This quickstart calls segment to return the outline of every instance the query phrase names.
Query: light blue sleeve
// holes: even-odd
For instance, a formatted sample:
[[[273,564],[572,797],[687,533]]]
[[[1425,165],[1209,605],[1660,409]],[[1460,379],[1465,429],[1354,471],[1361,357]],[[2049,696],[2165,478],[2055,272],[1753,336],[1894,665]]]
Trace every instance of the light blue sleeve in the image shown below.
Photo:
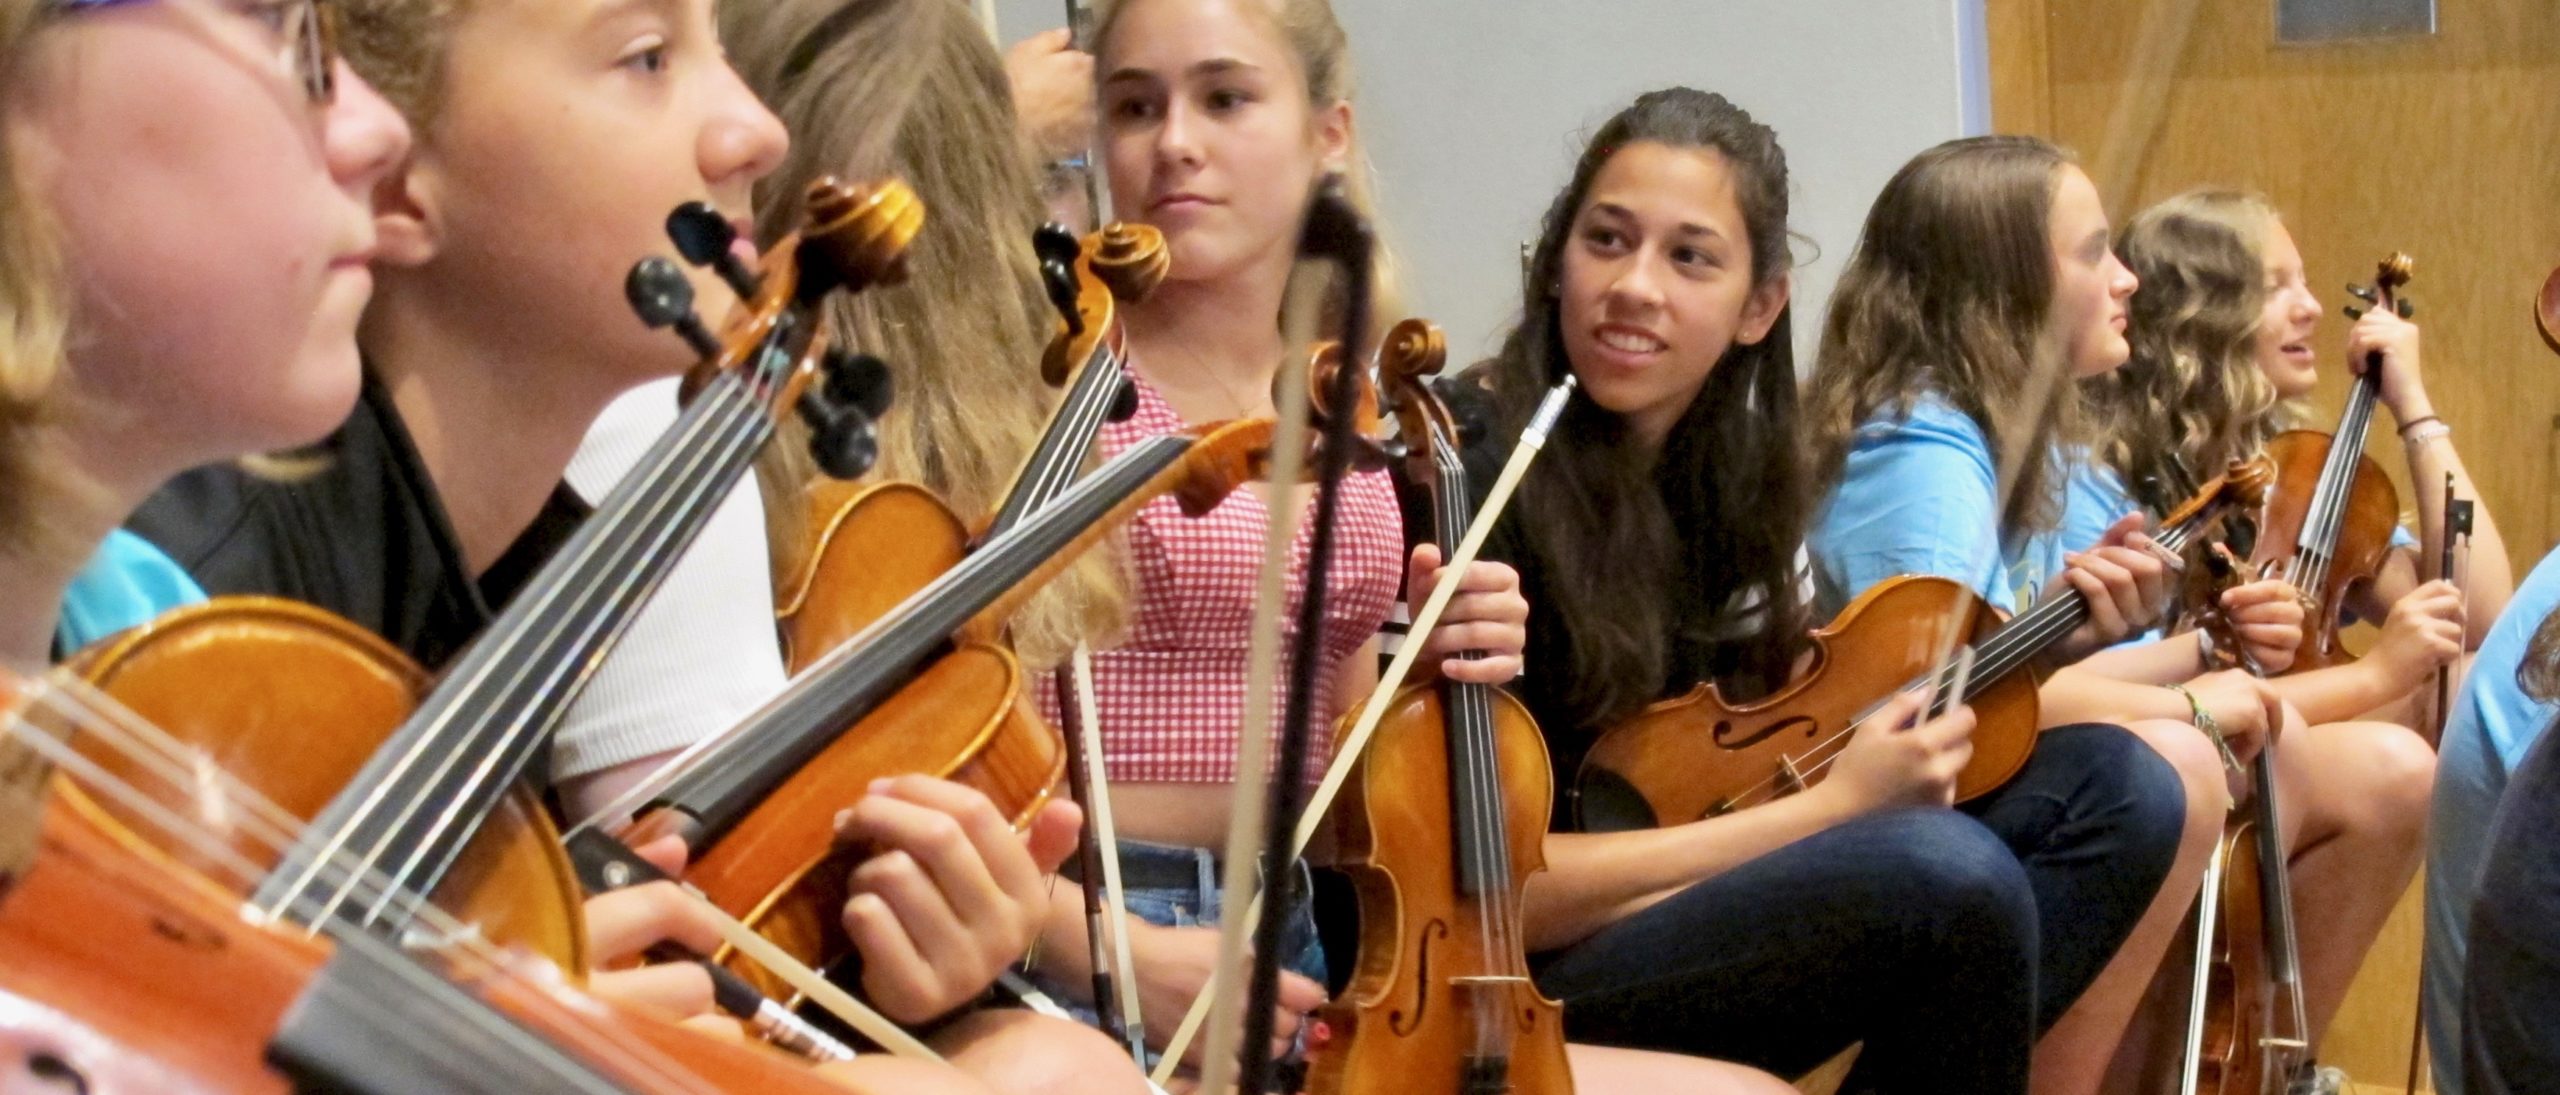
[[[2392,528],[2388,546],[2394,549],[2418,550],[2422,544],[2419,538],[2403,525],[2395,524]]]
[[[67,589],[57,623],[56,646],[67,654],[105,637],[149,621],[170,610],[204,601],[207,597],[197,582],[156,546],[131,533],[119,529],[109,536]]]
[[[2086,551],[2098,543],[2113,524],[2127,514],[2142,512],[2144,507],[2129,496],[2116,469],[2100,461],[2083,458],[2071,461],[2070,472],[2066,480],[2066,498],[2061,527],[2061,545],[2070,552]]]
[[[1897,575],[1933,575],[1960,581],[2003,611],[2014,611],[2015,598],[2006,581],[1998,537],[1995,470],[1982,430],[1967,416],[1939,399],[1927,398],[1915,404],[1908,416],[1871,419],[1856,433],[1839,482],[1816,518],[1809,543],[1824,582],[1846,599]]]

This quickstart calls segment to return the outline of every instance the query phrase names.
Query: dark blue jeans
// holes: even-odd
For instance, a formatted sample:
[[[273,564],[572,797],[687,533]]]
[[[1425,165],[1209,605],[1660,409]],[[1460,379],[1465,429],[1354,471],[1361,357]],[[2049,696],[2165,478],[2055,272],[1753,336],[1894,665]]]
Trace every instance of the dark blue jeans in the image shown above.
[[[1863,817],[1813,835],[1690,888],[1539,962],[1539,985],[1566,1003],[1566,1027],[1574,1039],[1717,1057],[1792,1075],[1810,1069],[1854,1042],[1865,1043],[1850,1091],[1999,1093],[2025,1091],[2029,1053],[2036,1034],[2084,990],[2145,910],[2172,861],[2184,821],[2183,791],[2168,764],[2122,729],[2090,726],[2051,731],[2015,780],[1965,811],[1904,810]]]

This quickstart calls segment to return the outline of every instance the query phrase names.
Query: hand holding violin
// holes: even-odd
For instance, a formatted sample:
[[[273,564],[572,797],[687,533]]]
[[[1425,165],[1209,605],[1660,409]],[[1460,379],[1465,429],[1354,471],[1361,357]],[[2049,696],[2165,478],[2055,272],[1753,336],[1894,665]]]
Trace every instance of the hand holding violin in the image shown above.
[[[1521,673],[1529,606],[1521,592],[1518,573],[1508,565],[1480,560],[1470,563],[1438,624],[1427,637],[1422,664],[1436,665],[1440,673],[1452,681],[1500,686]],[[1410,556],[1407,587],[1409,601],[1418,606],[1440,580],[1442,556],[1437,545],[1418,545]],[[1472,660],[1458,656],[1472,651],[1482,655]]]
[[[1153,925],[1131,916],[1131,942],[1138,982],[1141,1013],[1147,1023],[1150,1046],[1167,1045],[1187,1009],[1206,990],[1217,961],[1220,941],[1217,927]],[[1325,988],[1310,978],[1285,969],[1280,972],[1272,1051],[1275,1057],[1284,1053],[1309,1015],[1328,1001]],[[1190,1043],[1184,1058],[1187,1065],[1198,1067],[1207,1041],[1201,1038]]]
[[[2419,326],[2390,309],[2376,307],[2364,312],[2349,332],[2347,343],[2348,364],[2357,376],[2366,372],[2372,355],[2381,355],[2380,397],[2402,426],[2435,413],[2425,388],[2420,365],[2421,335]]]
[[[1925,697],[1916,691],[1899,694],[1859,725],[1833,765],[1830,777],[1804,793],[1833,801],[1843,817],[1902,807],[1945,807],[1953,804],[1957,777],[1971,757],[1975,715],[1970,707],[1958,706],[1937,718],[1914,726],[1912,722],[1921,712]]]
[[[2051,583],[2046,596],[2076,589],[2088,601],[2088,619],[2057,646],[2057,652],[2065,661],[2075,661],[2151,628],[2160,618],[2169,592],[2169,567],[2145,531],[2147,519],[2137,513],[2119,519],[2097,545],[2086,551],[2066,554],[2066,569]]]
[[[1075,804],[1059,798],[1044,805],[1023,834],[1017,834],[984,793],[951,781],[912,774],[873,782],[867,795],[836,817],[838,840],[881,849],[851,872],[850,893],[842,914],[845,929],[863,957],[863,989],[875,1007],[893,1019],[912,1024],[934,1019],[974,998],[1029,949],[1047,905],[1047,877],[1073,849],[1081,819]]]
[[[2306,615],[2298,589],[2281,580],[2261,580],[2229,588],[2220,595],[2220,603],[2230,622],[2232,632],[2244,651],[2268,674],[2280,674],[2292,664],[2303,641]]]

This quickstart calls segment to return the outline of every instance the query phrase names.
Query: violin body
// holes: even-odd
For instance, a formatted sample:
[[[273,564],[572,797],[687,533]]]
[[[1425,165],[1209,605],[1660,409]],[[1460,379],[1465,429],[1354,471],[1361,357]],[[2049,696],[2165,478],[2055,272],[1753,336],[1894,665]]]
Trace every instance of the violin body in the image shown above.
[[[1022,670],[1009,649],[991,638],[966,637],[784,783],[719,839],[697,850],[685,878],[711,900],[810,966],[823,967],[852,950],[840,921],[851,872],[868,850],[837,847],[831,820],[877,778],[919,773],[955,781],[983,792],[1019,828],[1046,803],[1064,770],[1064,742],[1033,709]],[[806,568],[785,582],[780,607],[788,667],[795,673],[849,639],[958,563],[971,545],[967,529],[927,490],[905,482],[858,487],[823,481],[810,494],[818,510],[805,551]],[[770,995],[788,999],[793,993],[756,962],[725,955],[732,968]]]
[[[2268,969],[2264,900],[2255,820],[2245,811],[2234,813],[2220,842],[2224,866],[2206,988],[2204,1038],[2200,1052],[2197,1092],[2215,1095],[2263,1095],[2268,1056],[2260,1038],[2271,1030],[2277,1004]]]
[[[1374,1092],[1395,1095],[1410,1091],[1564,1093],[1572,1091],[1558,1002],[1544,997],[1530,980],[1518,938],[1489,941],[1474,927],[1489,920],[1520,924],[1520,884],[1544,867],[1542,850],[1551,800],[1550,767],[1543,737],[1524,707],[1507,693],[1490,689],[1512,889],[1485,897],[1508,904],[1507,915],[1488,918],[1454,882],[1451,755],[1441,694],[1437,685],[1415,685],[1399,692],[1344,791],[1335,813],[1342,867],[1355,884],[1361,909],[1358,963],[1347,989],[1319,1014],[1331,1036],[1313,1052],[1307,1090],[1314,1095]],[[1469,1061],[1479,1019],[1511,1025],[1507,1074],[1501,1087],[1470,1086]]]
[[[428,689],[428,677],[414,662],[369,631],[316,608],[270,597],[226,597],[182,609],[88,649],[65,667],[194,751],[189,765],[228,773],[303,821],[315,817],[407,719]],[[497,942],[532,949],[579,977],[587,968],[583,898],[555,827],[531,791],[518,787],[478,832],[454,870],[433,895],[436,904]],[[103,823],[203,874],[229,877],[191,849],[171,847],[157,828],[74,785],[56,792],[97,812]],[[93,740],[81,745],[85,755],[185,817],[195,809],[164,779],[146,774],[127,754]],[[230,850],[265,869],[279,863],[277,851],[245,835],[234,835]]]
[[[2288,672],[2301,672],[2352,663],[2356,659],[2338,643],[2345,600],[2372,586],[2389,555],[2391,534],[2399,519],[2397,493],[2378,462],[2360,454],[2351,487],[2347,490],[2330,564],[2318,588],[2301,591],[2313,599],[2305,624],[2304,640]],[[2266,449],[2275,469],[2275,481],[2258,519],[2258,540],[2252,559],[2269,577],[2289,577],[2296,572],[2296,543],[2309,512],[2316,486],[2335,440],[2331,434],[2306,429],[2279,434]]]
[[[1700,684],[1686,695],[1658,702],[1599,736],[1578,775],[1578,812],[1585,829],[1610,830],[1680,824],[1724,813],[1820,781],[1843,733],[1881,699],[1928,673],[1948,643],[1946,620],[1970,617],[1976,640],[1995,628],[1994,614],[1961,584],[1935,577],[1902,575],[1870,588],[1810,638],[1816,655],[1811,668],[1774,694],[1751,703],[1729,704],[1713,684]],[[2035,745],[2039,719],[2035,674],[2023,672],[1989,683],[1970,701],[1977,715],[1972,757],[1957,781],[1959,802],[1997,789],[2024,765]]]
[[[242,922],[236,896],[184,871],[102,812],[91,798],[62,796],[71,783],[57,780],[57,797],[45,808],[38,857],[0,907],[0,1052],[4,1078],[39,1060],[57,1076],[66,1068],[94,1095],[195,1095],[292,1092],[293,1083],[267,1061],[268,1044],[331,955],[326,940]],[[750,1090],[811,1095],[843,1091],[803,1065],[764,1047],[714,1038],[585,998],[560,998],[531,983],[511,978],[467,987],[513,1022],[571,1051],[636,1094]]]

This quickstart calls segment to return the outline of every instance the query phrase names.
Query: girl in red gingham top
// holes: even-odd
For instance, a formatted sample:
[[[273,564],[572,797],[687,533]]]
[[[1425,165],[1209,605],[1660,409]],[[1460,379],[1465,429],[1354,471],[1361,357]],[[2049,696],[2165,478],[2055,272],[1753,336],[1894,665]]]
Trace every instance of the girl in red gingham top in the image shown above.
[[[1273,415],[1273,380],[1286,351],[1281,313],[1302,212],[1315,184],[1329,172],[1358,176],[1341,32],[1322,0],[1243,4],[1189,0],[1132,0],[1108,6],[1096,35],[1102,151],[1118,216],[1162,229],[1172,258],[1167,281],[1121,314],[1139,409],[1103,433],[1105,450],[1204,422]],[[1234,767],[1269,509],[1258,487],[1240,490],[1204,518],[1186,520],[1168,500],[1148,505],[1128,528],[1135,595],[1130,630],[1114,648],[1095,651],[1095,702],[1128,897],[1139,1000],[1150,1044],[1160,1048],[1208,979],[1218,945],[1217,865],[1239,776]],[[1352,475],[1342,486],[1313,713],[1324,728],[1376,684],[1375,637],[1402,580],[1437,581],[1437,552],[1425,549],[1404,566],[1400,515],[1385,473]],[[1427,638],[1425,666],[1458,679],[1501,684],[1517,673],[1527,609],[1510,568],[1483,563],[1468,569],[1440,627]],[[1081,893],[1064,881],[1054,890],[1035,973],[1063,997],[1083,1002],[1092,986]],[[1286,944],[1278,1030],[1287,1039],[1324,999],[1324,962],[1302,899]],[[1302,596],[1313,509],[1311,488],[1301,486],[1284,621]],[[1321,731],[1312,754],[1319,765],[1332,751]],[[1470,649],[1489,655],[1476,662],[1454,657]]]

